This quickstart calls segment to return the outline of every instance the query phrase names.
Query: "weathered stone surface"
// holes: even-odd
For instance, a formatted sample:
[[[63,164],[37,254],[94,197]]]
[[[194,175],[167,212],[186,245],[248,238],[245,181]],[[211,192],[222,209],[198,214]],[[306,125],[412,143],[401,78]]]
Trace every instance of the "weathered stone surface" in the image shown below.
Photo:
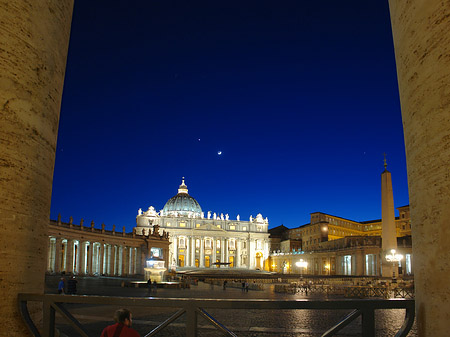
[[[17,293],[22,292],[42,292],[46,265],[47,234],[58,123],[68,45],[73,4],[73,0],[18,0],[14,1],[0,0],[0,103],[1,109],[0,124],[0,289],[2,296],[0,311],[3,318],[3,326],[0,330],[0,336],[17,336],[28,335],[17,310]]]
[[[416,296],[417,323],[420,336],[447,336],[450,317],[450,247],[448,240],[450,233],[448,222],[450,215],[450,51],[450,0],[389,0],[393,31],[406,150],[412,225]]]

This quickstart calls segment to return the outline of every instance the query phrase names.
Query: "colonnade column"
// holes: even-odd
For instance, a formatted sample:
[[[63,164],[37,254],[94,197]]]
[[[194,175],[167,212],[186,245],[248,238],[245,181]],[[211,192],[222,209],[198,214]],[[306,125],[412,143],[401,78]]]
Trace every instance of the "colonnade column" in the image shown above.
[[[128,272],[128,251],[129,247],[125,246],[123,246],[122,249],[122,276],[127,276]]]
[[[225,257],[225,262],[229,263],[229,239],[225,239],[225,245],[224,250],[225,252],[224,251]],[[229,266],[228,264],[227,266]]]
[[[79,262],[79,272],[82,276],[83,275],[86,273],[85,266],[85,255],[86,249],[85,242],[80,241],[79,244],[80,257]]]
[[[450,181],[449,177],[450,157],[449,135],[450,125],[450,43],[449,37],[450,25],[450,6],[446,0],[389,0],[403,123],[406,153],[414,261],[414,278],[416,317],[419,336],[448,336],[448,319],[450,315],[450,285],[448,281],[450,248],[446,239],[449,235],[450,201]]]
[[[101,275],[105,274],[104,268],[105,264],[105,253],[104,255],[105,248],[105,244],[101,242],[99,252],[100,256],[99,261],[100,264],[99,269],[99,274]]]
[[[249,241],[248,258],[249,262],[248,260],[249,269],[255,269],[255,242],[252,238],[251,241],[249,238],[248,243]]]
[[[0,221],[0,244],[2,251],[0,266],[2,273],[2,303],[0,313],[3,321],[2,331],[9,336],[23,336],[30,335],[19,312],[17,301],[17,293],[44,293],[44,275],[46,268],[48,230],[53,173],[60,108],[73,4],[73,0],[17,0],[1,2],[0,21],[0,43],[2,50],[0,57],[0,73],[2,77],[0,88],[0,102],[2,102],[2,111],[0,115],[0,139],[2,139],[0,158],[2,165],[0,172],[0,203],[2,207]]]
[[[200,267],[204,267],[204,245],[205,241],[203,237],[201,237],[200,240],[200,261],[199,265]]]
[[[94,250],[94,244],[93,242],[89,242],[88,257],[88,269],[87,273],[88,275],[92,275],[93,274]]]
[[[66,252],[66,272],[73,273],[73,258],[74,248],[74,244],[73,240],[69,239],[67,239]]]
[[[56,238],[55,249],[55,273],[60,273],[61,271],[61,253],[62,239],[58,237]]]

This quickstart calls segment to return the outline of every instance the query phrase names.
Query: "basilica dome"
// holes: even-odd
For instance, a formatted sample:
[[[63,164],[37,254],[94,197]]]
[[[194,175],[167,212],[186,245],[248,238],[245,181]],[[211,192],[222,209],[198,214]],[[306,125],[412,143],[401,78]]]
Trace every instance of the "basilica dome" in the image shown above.
[[[183,178],[178,190],[178,194],[168,200],[164,207],[162,211],[163,215],[172,215],[176,216],[179,215],[193,217],[201,217],[202,210],[198,202],[192,197],[188,194],[188,190]]]

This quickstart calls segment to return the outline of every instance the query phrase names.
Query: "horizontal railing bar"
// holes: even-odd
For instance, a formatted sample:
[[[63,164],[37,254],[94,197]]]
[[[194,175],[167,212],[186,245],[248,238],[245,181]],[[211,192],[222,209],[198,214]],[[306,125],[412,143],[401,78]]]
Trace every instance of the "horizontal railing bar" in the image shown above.
[[[259,299],[209,299],[187,298],[163,298],[149,297],[145,298],[93,296],[83,295],[30,294],[22,294],[19,294],[19,301],[44,301],[44,299],[51,302],[106,305],[148,306],[159,307],[167,307],[182,308],[187,306],[191,307],[193,306],[206,308],[235,309],[397,309],[414,308],[414,300],[406,299],[338,299],[316,300],[281,300]]]

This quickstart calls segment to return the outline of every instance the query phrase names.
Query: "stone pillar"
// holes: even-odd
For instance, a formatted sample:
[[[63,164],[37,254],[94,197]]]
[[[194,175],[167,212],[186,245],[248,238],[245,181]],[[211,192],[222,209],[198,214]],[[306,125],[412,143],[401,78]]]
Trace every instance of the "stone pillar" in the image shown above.
[[[47,266],[47,270],[48,272],[52,272],[54,271],[53,262],[54,264],[53,255],[53,250],[52,237],[48,237],[48,242],[47,253],[48,259]]]
[[[84,275],[85,273],[85,242],[81,241],[79,243],[79,261],[78,266],[79,264],[78,270],[80,275]]]
[[[0,202],[1,206],[0,227],[0,240],[2,256],[0,260],[2,299],[0,311],[4,321],[2,331],[9,335],[27,335],[28,331],[18,311],[17,296],[21,292],[43,293],[47,253],[47,232],[49,221],[52,183],[59,115],[70,29],[73,0],[20,0],[14,1],[0,0],[0,43],[2,50],[0,57],[0,104],[1,108],[0,119],[0,160],[2,168],[0,172]]]
[[[225,258],[225,262],[230,262],[229,259],[229,239],[225,239],[225,245],[224,250]]]
[[[127,267],[128,269],[128,247],[124,246],[122,248],[122,276],[127,276],[128,274]]]
[[[99,254],[100,252],[99,264],[100,262],[99,270],[99,274],[101,275],[105,274],[104,268],[105,262],[104,264],[105,256],[105,244],[101,243],[100,245],[100,249]]]
[[[73,273],[73,255],[74,251],[73,240],[69,239],[67,239],[66,252],[66,272],[69,273]]]
[[[220,239],[221,243],[221,251],[220,249],[221,255],[220,262],[226,262],[225,259],[225,254],[224,256],[225,250],[225,242],[223,237]]]
[[[191,258],[191,264],[194,268],[195,266],[195,258],[196,252],[195,243],[196,239],[195,237],[191,237],[191,249],[192,253]]]
[[[178,237],[176,236],[173,237],[172,247],[173,251],[172,252],[173,259],[175,260],[175,266],[178,266]],[[171,266],[173,262],[174,261],[170,261]]]
[[[130,270],[129,273],[131,275],[135,275],[136,273],[136,248],[132,247],[131,250]]]
[[[87,273],[88,275],[92,275],[94,270],[93,265],[95,261],[94,258],[94,242],[89,242],[88,254],[87,259],[88,268],[87,269]]]
[[[186,235],[185,244],[185,248],[186,246],[185,252],[186,250],[185,259],[185,266],[190,266],[190,253],[189,238],[191,237],[187,236]]]
[[[389,0],[399,86],[406,152],[413,244],[415,288],[416,318],[419,336],[448,336],[448,323],[450,316],[450,285],[448,281],[448,275],[450,268],[450,246],[447,239],[450,235],[450,227],[448,223],[450,216],[450,138],[449,134],[450,126],[450,48],[449,32],[450,28],[450,7],[447,0],[413,0],[409,1]]]
[[[199,267],[204,267],[204,239],[202,236],[200,239],[200,254],[199,263]]]
[[[257,268],[255,266],[255,242],[252,238],[252,240],[249,240],[248,245],[249,243],[249,247],[248,252],[249,250],[248,257],[248,261],[249,269],[253,269]]]
[[[215,266],[212,264],[216,262],[217,240],[215,237],[211,239],[213,240],[212,243],[212,257],[211,266]]]
[[[61,271],[61,251],[62,239],[58,237],[56,238],[55,249],[55,267],[54,269],[55,273],[60,273]]]
[[[356,275],[359,276],[364,276],[365,274],[364,269],[365,271],[365,264],[364,253],[362,250],[358,250],[355,255],[356,269]],[[330,273],[331,271],[331,262],[330,264]]]
[[[236,268],[240,268],[241,264],[241,243],[240,239],[236,239],[236,247],[235,262],[235,266]]]

